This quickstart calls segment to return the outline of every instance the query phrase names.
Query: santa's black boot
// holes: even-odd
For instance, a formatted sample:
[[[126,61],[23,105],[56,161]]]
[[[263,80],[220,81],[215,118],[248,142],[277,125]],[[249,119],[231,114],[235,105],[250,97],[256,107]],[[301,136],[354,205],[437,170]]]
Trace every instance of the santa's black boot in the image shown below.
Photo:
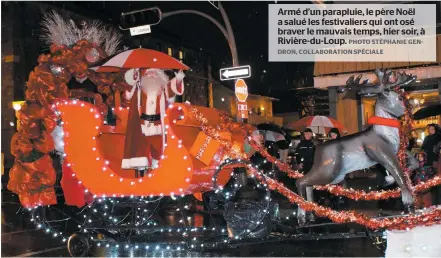
[[[145,171],[144,169],[140,170],[141,169],[136,169],[135,172],[135,178],[144,177]]]

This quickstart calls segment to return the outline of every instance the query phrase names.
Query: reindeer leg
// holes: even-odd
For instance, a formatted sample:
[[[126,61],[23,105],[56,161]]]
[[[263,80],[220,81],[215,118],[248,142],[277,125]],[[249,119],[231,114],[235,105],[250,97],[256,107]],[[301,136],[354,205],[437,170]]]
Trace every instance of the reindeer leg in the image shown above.
[[[301,178],[296,181],[296,186],[298,191],[300,195],[308,201],[313,202],[312,187],[314,185],[325,185],[331,183],[335,180],[335,175],[334,171],[337,167],[323,167],[317,168],[313,166],[310,172],[305,175],[305,176]],[[299,207],[297,216],[299,225],[303,225],[306,224],[306,212]],[[312,214],[312,216],[308,216],[308,219],[314,218]]]
[[[296,185],[298,193],[301,197],[305,199],[306,193],[306,187],[304,183],[303,184],[304,178],[305,177],[301,178],[296,181]],[[302,226],[306,224],[306,217],[305,210],[304,210],[299,206],[298,205],[297,217],[299,226]]]
[[[314,202],[313,187],[311,186],[307,187],[306,188],[306,200],[310,202]],[[315,217],[313,213],[314,212],[308,212],[307,216],[307,220],[310,222],[314,222],[315,221]]]
[[[365,149],[368,156],[379,163],[381,165],[391,174],[401,189],[402,201],[408,211],[412,211],[414,204],[414,200],[410,186],[407,181],[407,177],[403,173],[400,168],[398,160],[392,150],[390,150],[389,146],[383,147],[378,147],[374,149],[370,148],[368,145]]]

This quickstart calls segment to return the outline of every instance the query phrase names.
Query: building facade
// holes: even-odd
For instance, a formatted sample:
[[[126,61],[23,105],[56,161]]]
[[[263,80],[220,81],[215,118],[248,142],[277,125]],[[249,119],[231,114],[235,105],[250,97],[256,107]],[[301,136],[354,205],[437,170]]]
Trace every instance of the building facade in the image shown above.
[[[249,117],[248,122],[251,124],[256,125],[262,123],[274,123],[280,126],[284,125],[283,124],[283,117],[275,117],[273,114],[273,102],[279,100],[267,96],[263,96],[259,95],[249,94],[247,101]],[[212,85],[213,92],[212,99],[213,107],[220,110],[227,112],[230,116],[235,117],[237,116],[237,99],[233,90],[227,87],[216,81],[214,81]]]

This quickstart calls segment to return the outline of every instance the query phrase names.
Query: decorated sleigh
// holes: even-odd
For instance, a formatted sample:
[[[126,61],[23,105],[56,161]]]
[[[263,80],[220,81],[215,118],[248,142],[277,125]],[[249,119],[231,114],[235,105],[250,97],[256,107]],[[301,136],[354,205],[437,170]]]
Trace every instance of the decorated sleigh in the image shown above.
[[[161,196],[186,195],[200,193],[212,190],[213,185],[212,178],[217,166],[219,166],[226,157],[218,141],[206,135],[201,129],[195,115],[199,113],[210,118],[209,125],[215,125],[220,123],[221,114],[217,110],[209,108],[192,106],[188,104],[173,104],[167,110],[167,115],[165,119],[166,137],[166,147],[158,165],[142,178],[136,177],[136,170],[121,170],[121,162],[123,155],[125,131],[125,124],[127,123],[128,109],[120,107],[118,103],[114,110],[117,117],[116,126],[107,125],[103,123],[103,116],[93,104],[77,100],[57,101],[57,108],[64,122],[63,129],[65,133],[64,148],[68,162],[66,166],[71,168],[71,171],[85,187],[90,192],[97,196]],[[244,135],[232,135],[229,131],[221,134],[222,138],[232,143],[240,152],[243,148]],[[218,178],[218,185],[224,185],[228,180],[232,171],[232,167],[223,169]],[[77,195],[77,192],[64,191],[65,195]]]

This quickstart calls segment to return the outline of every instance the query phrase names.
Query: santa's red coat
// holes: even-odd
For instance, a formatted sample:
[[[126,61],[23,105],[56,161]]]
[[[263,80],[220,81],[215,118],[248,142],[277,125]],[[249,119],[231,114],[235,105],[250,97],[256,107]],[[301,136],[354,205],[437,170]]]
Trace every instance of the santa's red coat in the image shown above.
[[[130,104],[129,113],[125,138],[124,154],[122,164],[122,169],[144,169],[152,165],[152,159],[159,160],[163,152],[163,145],[165,141],[163,118],[165,111],[169,104],[169,99],[173,98],[177,95],[182,95],[184,90],[183,81],[177,81],[174,79],[169,81],[163,91],[158,95],[149,96],[140,89],[136,89],[130,100]],[[138,99],[140,96],[140,101]],[[140,103],[140,108],[138,105]]]

